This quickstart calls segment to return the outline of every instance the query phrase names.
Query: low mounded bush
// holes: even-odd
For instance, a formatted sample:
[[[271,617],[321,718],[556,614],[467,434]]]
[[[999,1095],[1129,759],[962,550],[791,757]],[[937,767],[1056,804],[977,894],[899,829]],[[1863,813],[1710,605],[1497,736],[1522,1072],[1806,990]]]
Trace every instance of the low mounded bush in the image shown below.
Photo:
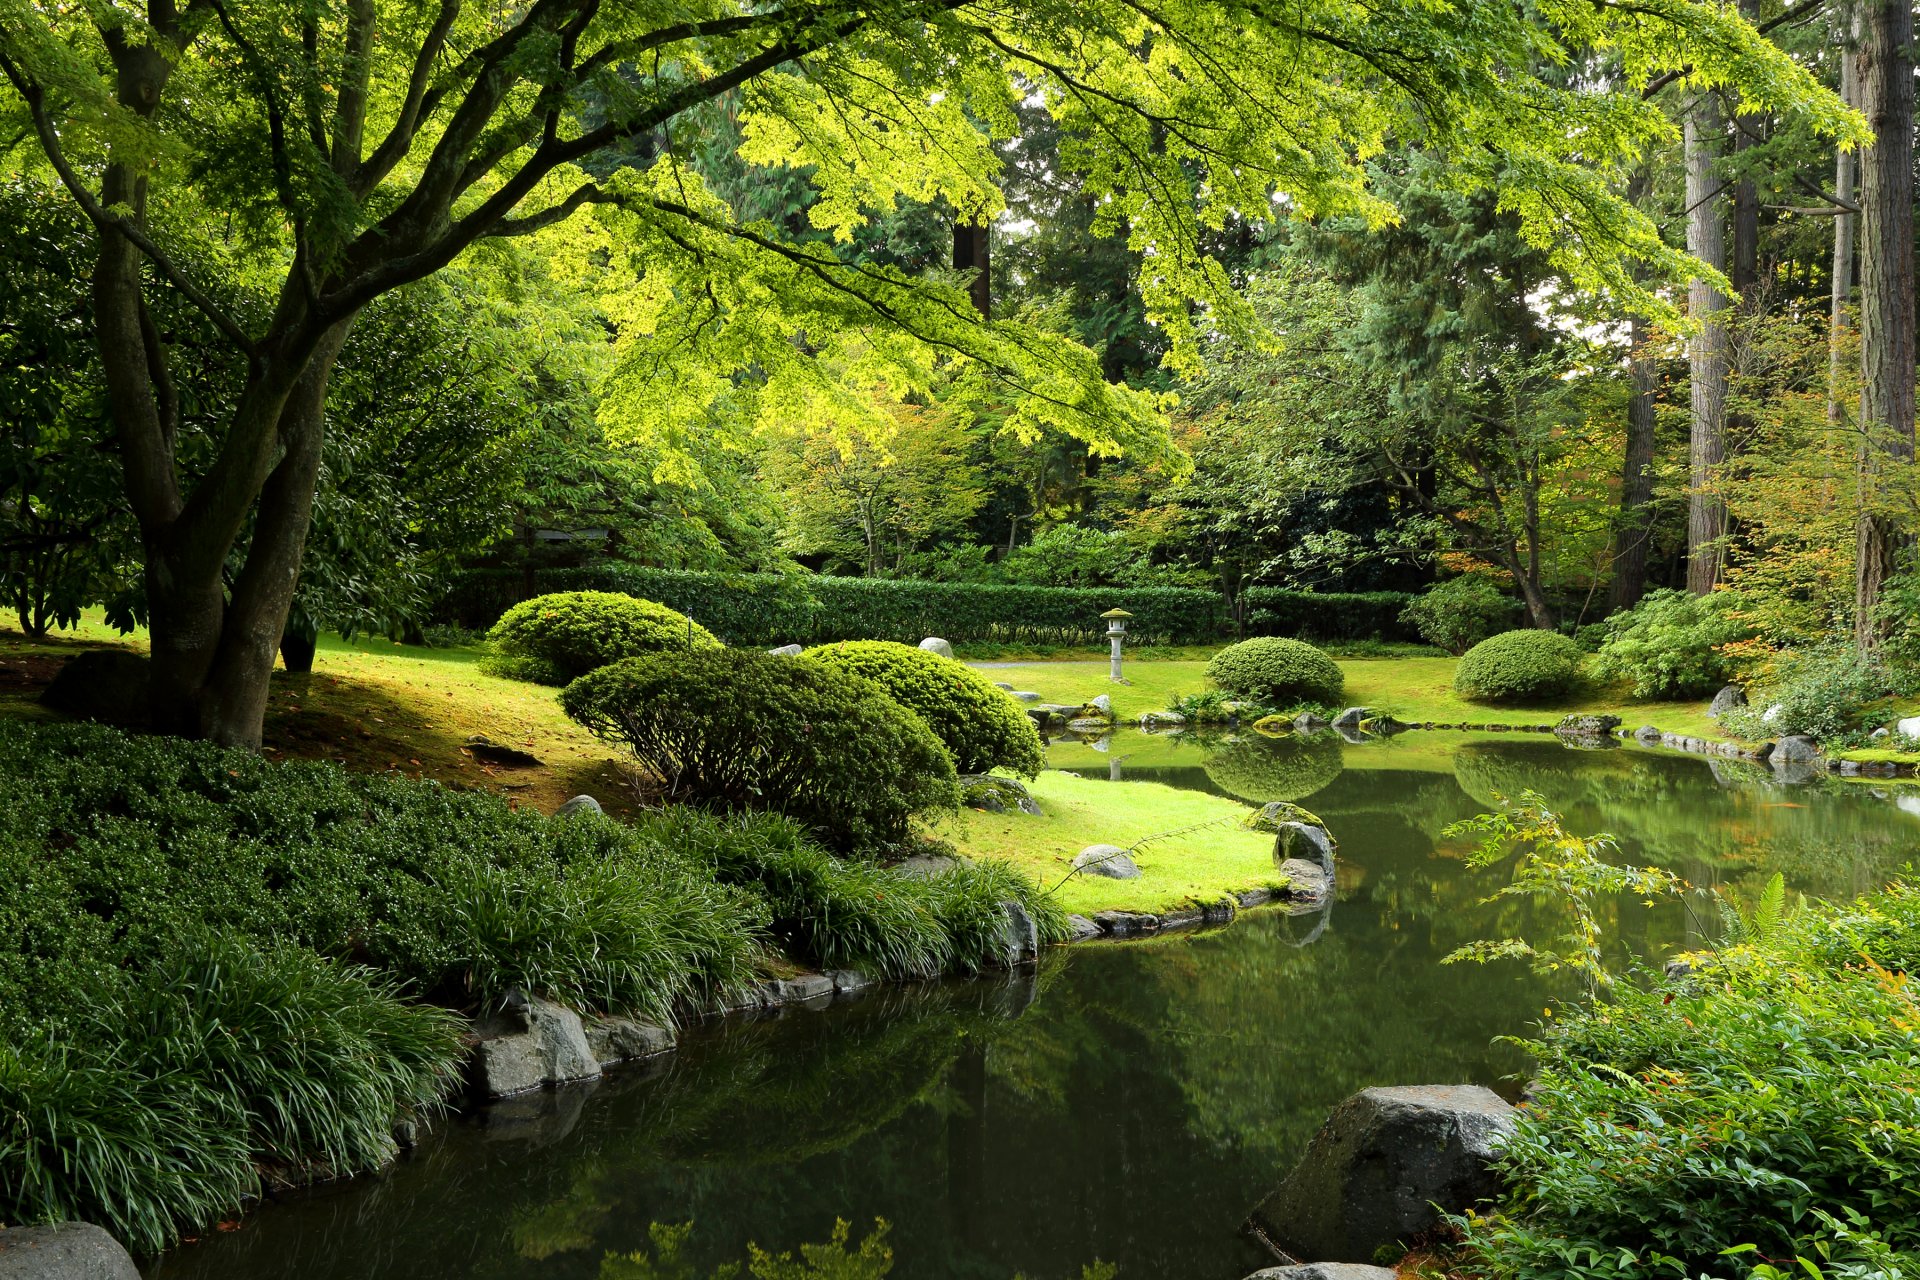
[[[879,683],[895,701],[918,714],[946,746],[961,773],[979,774],[999,767],[1031,779],[1043,768],[1044,748],[1036,727],[1014,699],[978,672],[960,662],[912,646],[886,641],[846,641],[809,649],[803,657]]]
[[[671,798],[724,812],[763,811],[783,813],[842,851],[875,849],[904,839],[913,814],[958,806],[954,761],[924,720],[892,699],[880,685],[832,666],[744,650],[710,649],[625,660],[583,676],[562,690],[561,705],[569,716],[603,738],[623,743]]]
[[[1682,590],[1664,589],[1647,594],[1634,608],[1613,614],[1607,620],[1590,669],[1601,680],[1631,680],[1634,696],[1645,698],[1707,697],[1725,684],[1733,674],[1719,647],[1751,636],[1751,628],[1728,615],[1732,602],[1725,592],[1702,597]]]
[[[494,649],[484,664],[493,674],[550,685],[562,685],[595,669],[626,658],[664,652],[716,647],[720,642],[705,628],[665,605],[628,595],[597,591],[572,591],[539,596],[508,608],[487,635]]]
[[[1337,664],[1319,649],[1300,641],[1269,637],[1246,641],[1226,647],[1212,658],[1206,669],[1207,678],[1222,689],[1270,708],[1282,709],[1302,701],[1326,705],[1339,700],[1344,688],[1344,676]]]
[[[1724,725],[1741,736],[1755,740],[1789,734],[1805,734],[1821,740],[1840,738],[1860,728],[1865,707],[1890,693],[1891,677],[1880,664],[1864,658],[1851,646],[1843,644],[1785,651],[1774,658],[1766,675],[1749,691],[1749,705],[1731,710],[1721,717]]]
[[[1455,671],[1454,688],[1460,696],[1476,702],[1531,702],[1559,698],[1570,692],[1578,681],[1581,652],[1573,640],[1552,631],[1516,630],[1496,635],[1475,645],[1461,659]]]
[[[1221,791],[1256,805],[1277,801],[1298,802],[1318,793],[1344,770],[1344,758],[1339,740],[1330,734],[1310,738],[1296,737],[1271,740],[1263,737],[1249,738],[1222,746],[1207,757],[1202,768]]]
[[[1516,602],[1483,575],[1465,574],[1437,584],[1408,604],[1399,615],[1401,624],[1413,628],[1422,639],[1458,657],[1484,640],[1511,627],[1518,611]]]

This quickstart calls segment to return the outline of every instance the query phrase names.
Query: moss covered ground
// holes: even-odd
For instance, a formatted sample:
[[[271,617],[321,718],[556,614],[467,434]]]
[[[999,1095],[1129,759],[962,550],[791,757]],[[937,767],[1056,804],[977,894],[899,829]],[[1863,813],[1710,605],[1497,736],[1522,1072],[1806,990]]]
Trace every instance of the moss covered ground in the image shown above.
[[[1161,912],[1198,900],[1217,901],[1227,892],[1280,885],[1272,855],[1273,837],[1244,829],[1248,806],[1212,795],[1144,781],[1121,786],[1049,769],[1028,788],[1044,811],[1037,817],[1015,812],[992,814],[969,810],[933,824],[932,831],[972,856],[1007,859],[1051,890],[1068,910],[1083,914],[1106,909]],[[1105,843],[1128,847],[1158,835],[1132,853],[1142,876],[1126,881],[1073,873],[1072,857],[1089,844]]]

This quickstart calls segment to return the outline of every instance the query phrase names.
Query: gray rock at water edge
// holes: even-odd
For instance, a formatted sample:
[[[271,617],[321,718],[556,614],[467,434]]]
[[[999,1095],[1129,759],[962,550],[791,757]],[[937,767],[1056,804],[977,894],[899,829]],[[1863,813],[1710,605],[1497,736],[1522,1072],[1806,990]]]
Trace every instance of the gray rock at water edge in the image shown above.
[[[57,1224],[0,1229],[0,1280],[139,1280],[139,1271],[125,1248],[103,1228],[85,1222],[67,1222]]]
[[[1103,933],[1118,937],[1130,937],[1154,932],[1159,929],[1161,922],[1159,917],[1150,913],[1111,910],[1095,912],[1092,919]]]
[[[1098,843],[1083,848],[1072,860],[1074,868],[1091,875],[1123,880],[1138,878],[1142,873],[1125,848],[1110,844]]]
[[[38,699],[41,705],[71,717],[130,727],[146,724],[148,717],[149,662],[145,656],[117,649],[84,650],[65,662]]]
[[[659,1055],[673,1049],[676,1037],[672,1029],[625,1018],[613,1017],[594,1020],[584,1023],[587,1042],[593,1055],[603,1068],[607,1065]]]
[[[1662,731],[1655,726],[1649,724],[1642,726],[1634,732],[1634,737],[1642,746],[1655,746],[1661,743],[1663,736]]]
[[[596,1078],[601,1074],[600,1063],[588,1041],[579,1015],[570,1009],[514,991],[509,994],[504,1007],[475,1026],[480,1039],[473,1052],[472,1075],[475,1090],[486,1097],[500,1097],[549,1085]]]
[[[554,818],[569,817],[577,814],[588,813],[599,815],[604,813],[603,808],[596,798],[584,793],[570,798],[555,811]]]
[[[1074,914],[1068,916],[1068,925],[1071,932],[1071,941],[1078,943],[1102,936],[1102,928],[1092,920],[1085,916]]]
[[[1296,858],[1282,861],[1278,870],[1287,882],[1283,895],[1287,901],[1297,904],[1315,905],[1325,902],[1332,892],[1333,884],[1330,872],[1317,863]]]
[[[991,813],[1018,812],[1037,817],[1043,812],[1023,784],[1017,780],[994,775],[982,774],[978,775],[963,775],[958,779],[963,803],[968,807]]]
[[[1729,711],[1746,707],[1748,703],[1744,690],[1738,685],[1728,684],[1720,689],[1713,697],[1709,705],[1708,712],[1711,717],[1717,720],[1723,717]]]
[[[1767,757],[1769,763],[1776,765],[1809,763],[1819,758],[1820,754],[1819,746],[1816,740],[1807,735],[1788,735],[1779,740]]]
[[[1110,720],[1113,714],[1111,699],[1109,695],[1103,693],[1095,696],[1086,703],[1083,709]]]
[[[921,650],[933,653],[943,657],[951,659],[955,656],[951,645],[947,640],[937,637],[926,637],[917,645]]]
[[[1318,817],[1300,805],[1284,801],[1275,801],[1263,805],[1260,809],[1249,814],[1242,824],[1249,830],[1278,834],[1284,825],[1290,823],[1305,823],[1318,826],[1325,826]]]
[[[1303,712],[1295,717],[1292,723],[1295,731],[1309,731],[1328,727],[1328,722],[1315,714],[1308,712]]]
[[[1022,703],[1039,703],[1041,695],[1037,692],[1028,691],[1010,690],[1011,696]]]
[[[1359,730],[1369,715],[1369,708],[1354,705],[1340,712],[1331,723],[1336,730]]]
[[[803,646],[796,643],[792,643],[767,650],[768,656],[783,657],[798,657],[804,652]]]
[[[1267,1268],[1250,1274],[1244,1280],[1395,1280],[1396,1272],[1392,1269],[1363,1264],[1347,1263],[1313,1263],[1307,1264]]]
[[[1156,711],[1143,714],[1138,721],[1141,728],[1149,731],[1159,729],[1176,729],[1187,725],[1186,717],[1177,712],[1167,711]]]
[[[1070,733],[1088,735],[1096,735],[1106,733],[1110,727],[1109,721],[1103,718],[1091,717],[1078,717],[1068,720],[1066,727]]]
[[[800,974],[794,977],[768,979],[759,984],[761,996],[760,1003],[765,1007],[775,1007],[798,1004],[806,1005],[830,1000],[835,992],[835,984],[832,978],[824,974]]]
[[[835,995],[844,997],[864,992],[875,985],[875,980],[866,974],[857,970],[848,969],[828,970],[825,976],[832,981]]]
[[[1863,773],[1862,763],[1851,759],[1837,762],[1840,776],[1853,777],[1859,776]]]
[[[1009,900],[1001,903],[1003,918],[997,942],[995,960],[1005,969],[1033,963],[1037,960],[1040,945],[1037,924],[1021,904]]]
[[[1892,731],[1884,725],[1873,730],[1869,735],[1869,740],[1877,743],[1887,741],[1892,735]]]
[[[1412,1086],[1363,1090],[1338,1106],[1310,1143],[1299,1163],[1253,1213],[1253,1223],[1288,1256],[1357,1263],[1374,1259],[1377,1250],[1397,1248],[1439,1225],[1441,1212],[1458,1213],[1500,1194],[1500,1183],[1491,1166],[1500,1144],[1514,1131],[1514,1109],[1489,1090],[1476,1086]]]
[[[1328,830],[1317,822],[1312,823],[1295,821],[1280,824],[1276,837],[1274,852],[1275,864],[1284,864],[1290,861],[1304,861],[1314,864],[1327,876],[1333,875],[1337,844]]]
[[[1621,723],[1620,717],[1611,715],[1568,715],[1560,720],[1553,728],[1554,734],[1562,739],[1583,743],[1611,742],[1613,732]]]

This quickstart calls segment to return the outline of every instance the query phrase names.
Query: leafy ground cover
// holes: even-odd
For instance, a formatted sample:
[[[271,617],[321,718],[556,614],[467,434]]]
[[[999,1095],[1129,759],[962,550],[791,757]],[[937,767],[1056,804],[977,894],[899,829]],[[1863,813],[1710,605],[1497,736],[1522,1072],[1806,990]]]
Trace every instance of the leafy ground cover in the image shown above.
[[[1142,781],[1119,788],[1108,782],[1049,769],[1029,789],[1043,809],[1043,816],[968,810],[934,824],[933,832],[974,856],[1003,859],[1033,877],[1067,910],[1084,914],[1106,909],[1160,912],[1198,900],[1215,901],[1231,890],[1275,886],[1280,883],[1272,857],[1273,837],[1243,828],[1248,806],[1209,794]],[[1143,874],[1135,880],[1117,880],[1072,872],[1072,856],[1095,842],[1129,847]]]

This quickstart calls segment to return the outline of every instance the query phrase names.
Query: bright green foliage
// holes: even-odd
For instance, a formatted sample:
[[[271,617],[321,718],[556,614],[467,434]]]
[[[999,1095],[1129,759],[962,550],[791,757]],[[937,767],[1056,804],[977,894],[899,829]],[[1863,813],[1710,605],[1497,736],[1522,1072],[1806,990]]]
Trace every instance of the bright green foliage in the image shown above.
[[[1752,636],[1751,628],[1734,616],[1732,600],[1724,592],[1705,597],[1670,589],[1649,593],[1635,608],[1612,615],[1605,623],[1605,635],[1589,667],[1592,674],[1603,680],[1631,680],[1635,697],[1671,699],[1709,695],[1727,682],[1732,672],[1719,647]]]
[[[869,680],[820,664],[740,650],[697,649],[621,661],[585,675],[562,690],[561,705],[568,715],[602,737],[623,743],[670,797],[728,812],[763,810],[785,814],[843,850],[874,849],[903,839],[912,814],[957,806],[954,762],[926,723]]]
[[[1677,982],[1617,983],[1606,1000],[1553,1019],[1529,1047],[1541,1065],[1502,1162],[1512,1191],[1494,1216],[1467,1220],[1468,1241],[1488,1274],[1519,1280],[1721,1276],[1894,1277],[1920,1275],[1920,1097],[1912,1089],[1920,1010],[1907,973],[1887,968],[1920,954],[1920,902],[1911,886],[1901,885],[1846,906],[1798,912],[1752,944],[1692,958],[1695,972]]]
[[[1578,681],[1581,653],[1574,641],[1556,632],[1517,630],[1495,635],[1474,646],[1461,659],[1455,671],[1454,690],[1462,697],[1475,702],[1502,703],[1550,700],[1568,694]]]
[[[1087,643],[1103,640],[1107,630],[1100,613],[1119,606],[1135,616],[1128,622],[1130,643],[1210,643],[1218,637],[1223,615],[1219,598],[1209,591],[1172,588],[1070,588],[835,577],[818,575],[699,572],[607,564],[584,569],[547,571],[537,577],[541,585],[556,588],[621,591],[659,601],[702,622],[729,644],[767,646],[881,638],[912,644],[932,634],[957,642]],[[485,627],[517,598],[519,574],[481,569],[456,576],[442,616],[467,626]]]
[[[1224,792],[1257,805],[1277,801],[1299,802],[1319,792],[1344,770],[1344,758],[1339,741],[1331,735],[1270,740],[1256,735],[1222,746],[1207,757],[1203,766],[1208,777]]]
[[[1344,676],[1337,664],[1323,652],[1304,642],[1282,638],[1264,637],[1228,646],[1210,660],[1205,673],[1209,681],[1221,688],[1271,708],[1284,708],[1301,701],[1327,705],[1339,699],[1344,687]]]
[[[875,1280],[884,1280],[892,1272],[893,1256],[887,1240],[890,1225],[882,1219],[856,1244],[849,1244],[849,1223],[837,1219],[828,1240],[800,1245],[796,1253],[772,1254],[754,1244],[748,1244],[746,1264],[724,1263],[703,1278],[700,1268],[684,1255],[694,1224],[649,1224],[649,1248],[624,1255],[608,1254],[601,1262],[597,1280]]]
[[[998,767],[1031,779],[1043,765],[1044,751],[1036,726],[1019,704],[980,673],[954,660],[905,644],[883,641],[845,641],[808,650],[803,657],[875,681],[895,700],[920,716],[949,750],[960,773],[986,773]]]
[[[494,674],[561,686],[580,676],[621,659],[662,652],[716,646],[719,642],[711,633],[685,615],[650,600],[610,592],[574,591],[539,596],[511,607],[494,625],[487,636],[494,648],[488,664]]]
[[[908,876],[863,859],[841,859],[815,845],[797,824],[773,816],[722,817],[684,808],[664,810],[648,823],[649,836],[710,866],[721,881],[750,888],[765,896],[772,916],[771,932],[788,956],[821,969],[851,969],[882,978],[930,978],[948,972],[978,972],[999,956],[1005,901],[1020,903],[1035,918],[1043,942],[1062,942],[1068,935],[1064,911],[1025,876],[998,861],[960,862],[935,877]]]
[[[1414,628],[1421,638],[1457,656],[1495,634],[1510,628],[1515,619],[1516,603],[1485,577],[1468,573],[1437,584],[1404,608],[1399,621]]]
[[[1764,676],[1749,691],[1749,705],[1729,712],[1721,719],[1727,728],[1751,740],[1790,734],[1805,734],[1821,740],[1837,739],[1860,728],[1864,708],[1889,692],[1890,676],[1876,660],[1862,657],[1851,645],[1835,644],[1783,652],[1775,658]]]
[[[1611,835],[1581,836],[1568,832],[1540,795],[1529,791],[1510,799],[1495,795],[1502,808],[1450,826],[1443,833],[1450,837],[1476,835],[1482,842],[1468,860],[1476,868],[1493,866],[1514,857],[1514,869],[1508,882],[1485,901],[1490,904],[1505,898],[1533,898],[1566,911],[1566,931],[1548,943],[1515,938],[1477,941],[1450,954],[1442,963],[1524,957],[1543,975],[1567,971],[1579,975],[1591,993],[1614,985],[1607,964],[1598,900],[1628,893],[1648,901],[1675,896],[1689,886],[1664,869],[1627,867],[1609,860],[1618,849]]]

